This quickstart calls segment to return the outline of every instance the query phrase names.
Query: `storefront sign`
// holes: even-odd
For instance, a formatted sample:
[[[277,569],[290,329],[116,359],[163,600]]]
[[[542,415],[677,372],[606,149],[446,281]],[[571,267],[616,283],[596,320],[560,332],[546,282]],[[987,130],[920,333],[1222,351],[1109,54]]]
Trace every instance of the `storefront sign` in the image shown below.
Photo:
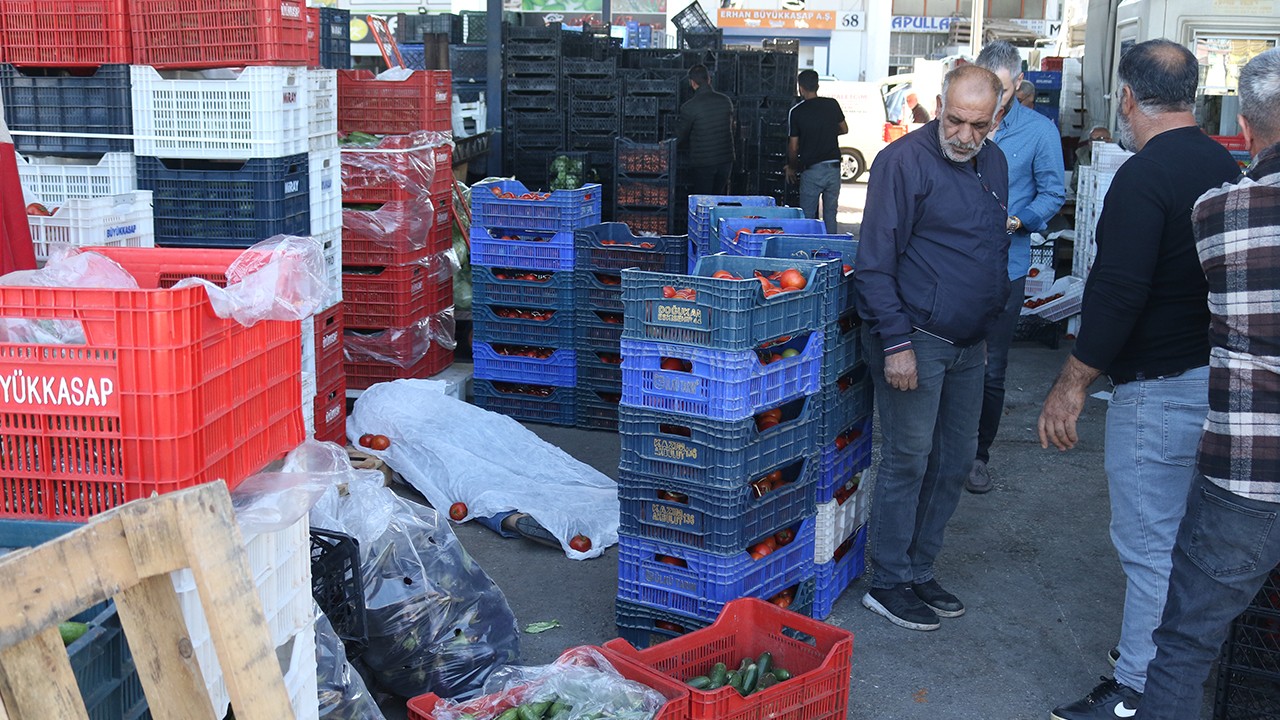
[[[1054,20],[1013,18],[1009,20],[1011,22],[1034,32],[1043,38],[1056,38],[1061,31],[1062,25],[1061,21]]]
[[[893,16],[891,31],[898,32],[936,33],[942,34],[949,33],[953,18],[947,17],[899,16]]]
[[[807,29],[832,30],[837,28],[836,18],[837,12],[833,10],[802,10],[798,11],[762,9],[718,8],[717,26],[721,28],[784,29]]]

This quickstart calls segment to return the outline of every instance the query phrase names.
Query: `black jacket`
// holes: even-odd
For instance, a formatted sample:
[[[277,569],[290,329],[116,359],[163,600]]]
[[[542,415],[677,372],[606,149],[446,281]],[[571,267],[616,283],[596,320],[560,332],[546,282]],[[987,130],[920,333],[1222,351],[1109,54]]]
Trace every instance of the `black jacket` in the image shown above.
[[[703,167],[732,163],[735,159],[733,140],[734,128],[734,110],[732,101],[725,95],[708,87],[701,87],[695,92],[694,96],[681,107],[677,132],[678,144],[688,148],[688,164],[692,167]]]

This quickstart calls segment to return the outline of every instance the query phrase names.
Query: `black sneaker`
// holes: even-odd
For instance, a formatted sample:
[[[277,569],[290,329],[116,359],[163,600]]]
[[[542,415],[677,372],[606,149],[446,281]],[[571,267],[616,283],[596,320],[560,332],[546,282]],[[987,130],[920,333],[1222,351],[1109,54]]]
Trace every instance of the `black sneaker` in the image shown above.
[[[937,615],[929,608],[912,591],[909,585],[904,584],[889,589],[873,588],[865,595],[862,601],[863,605],[871,611],[884,617],[897,626],[912,630],[929,631],[938,629],[940,625]]]
[[[915,595],[941,618],[953,618],[962,616],[965,611],[963,604],[956,596],[943,589],[936,580],[930,580],[921,584],[913,584],[911,588]]]
[[[1108,651],[1107,656],[1108,661],[1111,667],[1115,668],[1120,658],[1120,653],[1118,647],[1115,647]]]
[[[1141,697],[1140,693],[1109,678],[1103,677],[1101,683],[1083,699],[1055,709],[1050,716],[1053,720],[1108,720],[1120,718],[1131,718],[1135,716]]]

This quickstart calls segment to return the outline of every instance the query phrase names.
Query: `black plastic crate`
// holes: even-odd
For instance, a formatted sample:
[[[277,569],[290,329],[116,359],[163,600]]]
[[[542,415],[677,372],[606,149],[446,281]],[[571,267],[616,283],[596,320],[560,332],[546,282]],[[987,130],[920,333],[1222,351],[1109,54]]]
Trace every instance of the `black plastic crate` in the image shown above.
[[[508,89],[503,92],[503,103],[506,111],[532,111],[560,115],[562,108],[560,94],[555,92],[512,92]]]
[[[368,641],[365,603],[358,540],[346,534],[314,528],[310,532],[310,549],[312,576],[312,591],[314,600],[330,621],[336,634],[344,643],[348,657],[358,656],[367,646]]]
[[[487,78],[488,64],[488,56],[485,48],[454,45],[449,48],[450,69],[455,83],[483,81]]]
[[[103,65],[88,76],[74,76],[63,70],[19,68],[6,64],[0,66],[0,89],[3,93],[4,115],[10,131],[21,131],[95,134],[132,136],[132,114],[130,68],[124,64]],[[14,145],[18,151],[26,153],[68,155],[94,155],[118,151],[132,152],[134,142],[126,136],[119,139],[14,135]]]
[[[700,63],[700,59],[697,55],[673,49],[639,49],[635,50],[628,50],[623,57],[624,67],[632,69],[686,69]]]
[[[566,57],[561,60],[561,72],[563,76],[568,78],[606,80],[614,79],[617,74],[617,65],[615,59],[603,60],[595,60],[587,58],[572,58]]]
[[[1280,675],[1250,672],[1220,664],[1217,674],[1217,689],[1215,697],[1213,720],[1280,720]]]
[[[1269,674],[1280,683],[1280,614],[1250,609],[1234,621],[1221,659],[1222,663],[1236,669]]]
[[[423,36],[427,34],[444,34],[449,36],[449,43],[457,44],[462,42],[462,24],[459,16],[448,13],[427,14],[423,13],[399,13],[396,18],[397,23],[395,35],[398,43],[418,44],[423,42]]]
[[[571,387],[557,387],[476,379],[473,382],[474,401],[477,406],[506,415],[520,421],[555,425],[574,426],[576,419],[576,390]]]
[[[541,87],[546,85],[547,80],[553,81],[555,85],[552,91],[558,90],[559,86],[560,64],[559,58],[536,59],[514,59],[509,57],[504,59],[503,69],[505,77],[510,81],[517,80],[527,80]]]
[[[626,77],[623,83],[624,94],[631,96],[641,96],[645,95],[664,96],[678,98],[680,94],[679,80],[675,79],[640,77]]]
[[[582,116],[605,116],[617,119],[622,109],[622,104],[619,98],[600,99],[596,98],[584,98],[573,95],[569,100],[568,110],[570,119]]]
[[[681,30],[677,32],[677,44],[682,48],[694,50],[718,50],[723,48],[723,30],[717,29],[710,32],[685,32]]]
[[[670,208],[657,211],[640,211],[632,210],[619,206],[615,203],[614,220],[627,225],[633,234],[638,236],[643,234],[662,235],[669,235],[674,233],[676,227],[674,219],[674,214]]]
[[[798,58],[795,54],[760,52],[743,52],[738,55],[738,88],[740,94],[759,94],[769,96],[795,97],[796,92],[795,82],[798,71]]]
[[[680,31],[689,32],[713,32],[716,28],[699,3],[695,1],[672,17],[672,22]]]
[[[350,10],[322,6],[319,10],[320,20],[320,67],[330,69],[350,69],[352,64],[351,55],[350,22]]]
[[[674,207],[675,188],[673,175],[655,179],[647,178],[629,178],[619,173],[617,177],[614,198],[615,208],[643,209],[656,211]],[[673,229],[669,224],[666,231],[672,233]]]
[[[619,139],[616,145],[616,170],[619,174],[636,177],[643,176],[665,176],[674,174],[676,155],[676,142],[674,138],[656,143],[637,143]]]
[[[504,44],[517,41],[545,44],[558,44],[562,41],[563,31],[559,26],[532,26],[508,25],[504,27]]]
[[[618,79],[598,80],[588,80],[569,78],[567,84],[569,94],[572,98],[585,99],[616,99],[621,97],[621,83]]]
[[[619,119],[617,115],[601,116],[584,116],[570,115],[567,119],[568,132],[572,135],[578,133],[589,135],[615,137],[619,128]]]
[[[484,45],[487,41],[487,11],[462,11],[459,15],[462,35],[460,43],[468,45]],[[515,18],[514,14],[503,12],[504,22],[511,18]]]
[[[509,151],[506,155],[513,158],[514,162],[526,161],[533,165],[541,166],[538,171],[539,175],[545,173],[546,167],[545,159],[536,161],[523,156],[529,151],[536,150],[547,152],[553,151],[563,146],[565,133],[563,128],[551,129],[523,127],[519,125],[510,127],[507,133],[508,147],[516,153],[513,157]]]
[[[618,426],[618,409],[621,393],[621,387],[600,387],[589,384],[585,385],[580,384],[576,391],[577,395],[577,426],[586,429],[616,431]]]

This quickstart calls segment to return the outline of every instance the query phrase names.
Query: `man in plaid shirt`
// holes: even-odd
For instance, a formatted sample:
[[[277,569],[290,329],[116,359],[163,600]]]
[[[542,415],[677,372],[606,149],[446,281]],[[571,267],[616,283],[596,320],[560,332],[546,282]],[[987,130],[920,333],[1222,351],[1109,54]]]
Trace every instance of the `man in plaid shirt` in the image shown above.
[[[1240,125],[1254,161],[1244,178],[1202,195],[1192,214],[1198,254],[1209,284],[1211,350],[1208,412],[1197,461],[1198,472],[1176,540],[1167,600],[1161,625],[1154,633],[1158,653],[1148,667],[1146,691],[1136,717],[1160,720],[1200,718],[1203,685],[1232,620],[1243,612],[1280,560],[1280,358],[1280,49],[1272,49],[1252,59],[1239,75]]]

